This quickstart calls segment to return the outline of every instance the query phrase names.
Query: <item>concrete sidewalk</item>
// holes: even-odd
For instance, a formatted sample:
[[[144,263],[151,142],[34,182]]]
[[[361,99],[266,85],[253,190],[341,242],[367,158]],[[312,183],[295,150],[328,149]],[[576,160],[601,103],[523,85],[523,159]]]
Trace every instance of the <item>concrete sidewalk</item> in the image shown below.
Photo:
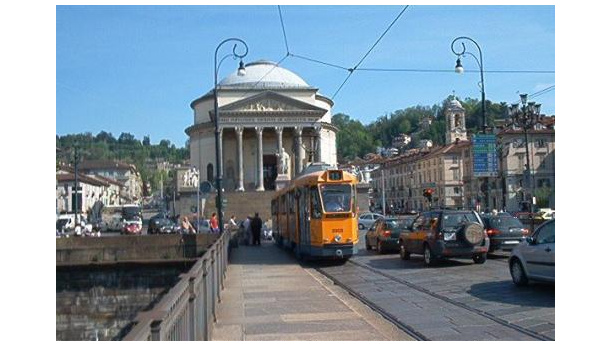
[[[383,340],[413,340],[409,336],[400,330],[366,306],[311,268],[302,267],[291,254],[268,242],[263,242],[262,246],[240,246],[232,251],[224,289],[221,293],[221,300],[217,312],[217,321],[212,328],[212,341],[302,340],[300,341],[323,340],[329,341],[344,340],[378,341]]]

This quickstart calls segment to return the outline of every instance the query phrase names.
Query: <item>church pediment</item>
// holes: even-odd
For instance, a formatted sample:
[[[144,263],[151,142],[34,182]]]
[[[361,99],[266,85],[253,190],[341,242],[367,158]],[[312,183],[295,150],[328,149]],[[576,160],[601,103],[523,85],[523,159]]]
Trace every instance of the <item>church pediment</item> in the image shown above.
[[[219,108],[219,112],[223,114],[238,113],[252,114],[255,113],[305,113],[322,115],[326,113],[326,109],[286,96],[270,91],[266,91],[261,93],[223,106]]]

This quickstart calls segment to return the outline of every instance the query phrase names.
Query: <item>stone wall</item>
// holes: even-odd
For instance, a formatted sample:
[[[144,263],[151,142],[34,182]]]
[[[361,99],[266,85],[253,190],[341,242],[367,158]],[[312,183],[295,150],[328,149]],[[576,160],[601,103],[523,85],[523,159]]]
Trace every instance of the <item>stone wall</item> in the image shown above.
[[[80,237],[56,238],[56,265],[68,265],[92,263],[107,263],[131,261],[141,261],[175,260],[185,258],[194,258],[202,255],[211,244],[218,238],[218,234],[203,234],[191,235],[170,234],[164,235],[131,236],[127,235],[108,237]]]
[[[98,264],[74,266],[56,266],[56,340],[119,340],[128,332],[137,313],[151,308],[178,280],[180,274],[189,270],[194,260],[180,262],[164,263],[137,264],[127,263],[103,265]]]

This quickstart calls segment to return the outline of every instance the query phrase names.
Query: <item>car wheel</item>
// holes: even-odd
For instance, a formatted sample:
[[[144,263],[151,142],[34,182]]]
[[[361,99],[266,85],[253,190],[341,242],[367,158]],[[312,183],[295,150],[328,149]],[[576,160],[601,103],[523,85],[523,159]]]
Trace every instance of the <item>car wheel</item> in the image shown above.
[[[518,286],[522,286],[527,285],[529,280],[528,279],[521,263],[518,259],[515,259],[511,261],[510,266],[510,271],[512,279],[514,284]]]
[[[359,230],[363,230],[364,229],[364,225],[362,224],[358,224],[358,228]]]
[[[406,249],[404,245],[404,244],[401,243],[400,248],[400,255],[401,259],[405,260],[409,260],[410,258],[410,254]]]
[[[425,244],[424,247],[424,262],[426,266],[431,266],[435,264],[436,263],[436,259],[434,257],[428,244]]]
[[[376,248],[378,253],[380,254],[384,254],[385,252],[385,248],[383,246],[381,241],[377,240],[377,248]]]
[[[473,256],[473,259],[474,263],[479,264],[484,264],[487,258],[487,253],[483,253],[481,254],[477,254]]]

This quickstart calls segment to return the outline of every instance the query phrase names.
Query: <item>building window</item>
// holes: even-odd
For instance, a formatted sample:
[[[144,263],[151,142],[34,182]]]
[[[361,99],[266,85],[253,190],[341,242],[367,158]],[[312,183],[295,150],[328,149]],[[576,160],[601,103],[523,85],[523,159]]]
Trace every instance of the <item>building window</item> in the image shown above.
[[[524,139],[520,138],[516,138],[518,139],[514,139],[512,143],[513,147],[514,148],[518,148],[525,147],[525,143]]]
[[[535,147],[538,148],[542,148],[546,147],[546,140],[544,139],[539,139],[535,141]]]
[[[458,159],[457,155],[453,155],[452,158],[452,162],[453,164],[457,164],[458,163]]]
[[[520,154],[518,156],[517,154],[518,164],[517,170],[519,171],[521,171],[523,170],[525,165],[524,164],[524,155]]]
[[[458,180],[459,178],[459,173],[457,169],[454,169],[453,172],[453,180]]]

